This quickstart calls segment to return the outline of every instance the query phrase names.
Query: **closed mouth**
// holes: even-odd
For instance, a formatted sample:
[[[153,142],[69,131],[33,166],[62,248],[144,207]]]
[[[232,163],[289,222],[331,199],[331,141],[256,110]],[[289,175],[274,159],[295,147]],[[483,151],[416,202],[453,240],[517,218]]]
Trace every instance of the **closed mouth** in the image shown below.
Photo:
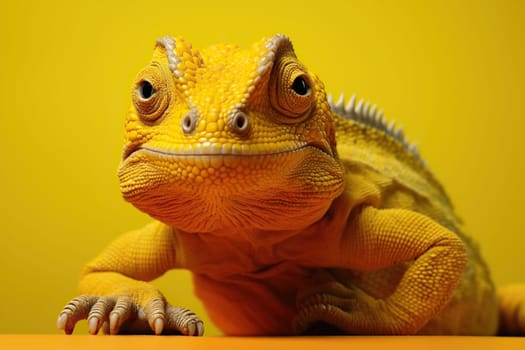
[[[164,149],[145,145],[141,145],[133,147],[127,147],[124,151],[123,160],[125,160],[138,151],[144,151],[148,153],[152,153],[166,157],[181,158],[206,157],[252,157],[269,156],[297,152],[310,148],[317,149],[331,156],[330,152],[320,145],[304,143],[298,143],[294,147],[272,148],[264,149],[264,147],[257,147],[259,150],[254,150],[254,145],[227,145],[197,144],[196,146],[188,145],[182,151],[178,150]]]

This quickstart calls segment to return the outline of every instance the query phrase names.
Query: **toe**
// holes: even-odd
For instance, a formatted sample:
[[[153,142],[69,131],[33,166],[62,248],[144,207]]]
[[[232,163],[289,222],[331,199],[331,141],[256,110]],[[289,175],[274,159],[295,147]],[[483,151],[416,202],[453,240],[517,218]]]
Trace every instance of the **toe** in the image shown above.
[[[87,318],[92,306],[96,302],[98,298],[96,296],[82,295],[73,299],[64,307],[59,316],[57,320],[57,325],[58,329],[63,330],[67,334],[72,334],[75,326],[78,321]]]
[[[100,297],[92,307],[89,313],[88,318],[88,328],[90,334],[97,334],[102,325],[103,325],[104,321],[108,320],[110,312],[114,307],[116,301],[114,297]]]
[[[160,335],[164,328],[166,317],[165,309],[166,305],[165,300],[158,298],[152,300],[145,306],[145,311],[150,328],[154,331],[156,335]]]
[[[131,316],[134,312],[135,308],[130,297],[120,297],[118,298],[114,307],[110,314],[109,319],[109,334],[118,334],[123,323],[127,321]]]
[[[169,305],[167,309],[167,313],[168,327],[173,330],[175,330],[185,335],[194,336],[199,336],[203,335],[204,331],[204,327],[203,323],[197,315],[191,311],[185,308],[180,307],[176,307]]]
[[[330,316],[335,313],[336,308],[330,305],[322,304],[317,304],[302,309],[295,318],[293,322],[293,329],[296,334],[303,334],[314,324],[320,322],[326,322],[331,323]]]

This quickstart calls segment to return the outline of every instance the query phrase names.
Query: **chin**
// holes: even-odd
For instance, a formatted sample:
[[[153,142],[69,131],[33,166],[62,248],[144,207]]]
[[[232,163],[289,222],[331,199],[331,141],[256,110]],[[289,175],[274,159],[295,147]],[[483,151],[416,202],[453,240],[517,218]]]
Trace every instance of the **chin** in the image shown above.
[[[166,224],[187,232],[217,232],[225,230],[291,230],[305,227],[321,218],[329,207],[333,199],[341,194],[344,184],[342,167],[337,160],[316,148],[308,147],[298,151],[262,156],[213,156],[187,157],[159,156],[146,151],[136,152],[122,162],[118,173],[124,198],[145,213]]]

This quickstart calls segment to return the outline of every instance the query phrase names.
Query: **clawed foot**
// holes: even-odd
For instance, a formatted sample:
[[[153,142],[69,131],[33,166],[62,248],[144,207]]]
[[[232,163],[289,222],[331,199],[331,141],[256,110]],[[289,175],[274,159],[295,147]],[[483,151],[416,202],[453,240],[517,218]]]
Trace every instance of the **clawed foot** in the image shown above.
[[[374,333],[381,334],[392,334],[396,332],[390,329],[389,312],[385,301],[373,298],[359,289],[352,286],[347,286],[334,280],[321,283],[307,290],[302,291],[297,298],[298,313],[293,322],[294,331],[298,334],[370,334]]]
[[[76,323],[80,320],[87,319],[89,332],[96,335],[102,327],[106,334],[179,334],[191,336],[202,336],[204,332],[203,322],[192,312],[184,308],[171,306],[161,298],[152,299],[143,307],[135,303],[129,296],[98,296],[82,295],[75,298],[64,307],[57,320],[57,327],[67,334],[72,334]]]

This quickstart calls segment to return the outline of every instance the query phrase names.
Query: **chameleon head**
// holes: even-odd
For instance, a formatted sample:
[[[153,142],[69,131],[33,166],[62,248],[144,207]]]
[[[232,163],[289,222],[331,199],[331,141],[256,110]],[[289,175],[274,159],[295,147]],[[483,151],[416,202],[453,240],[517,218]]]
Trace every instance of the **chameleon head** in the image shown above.
[[[343,172],[337,156],[332,115],[322,83],[298,61],[288,38],[282,35],[259,41],[248,51],[232,45],[217,45],[198,52],[183,38],[165,37],[157,40],[152,62],[138,74],[132,90],[132,103],[126,120],[124,156],[118,172],[124,198],[143,211],[165,223],[183,230],[195,232],[228,231],[235,228],[258,230],[289,230],[307,226],[323,216],[332,201],[343,190]]]

